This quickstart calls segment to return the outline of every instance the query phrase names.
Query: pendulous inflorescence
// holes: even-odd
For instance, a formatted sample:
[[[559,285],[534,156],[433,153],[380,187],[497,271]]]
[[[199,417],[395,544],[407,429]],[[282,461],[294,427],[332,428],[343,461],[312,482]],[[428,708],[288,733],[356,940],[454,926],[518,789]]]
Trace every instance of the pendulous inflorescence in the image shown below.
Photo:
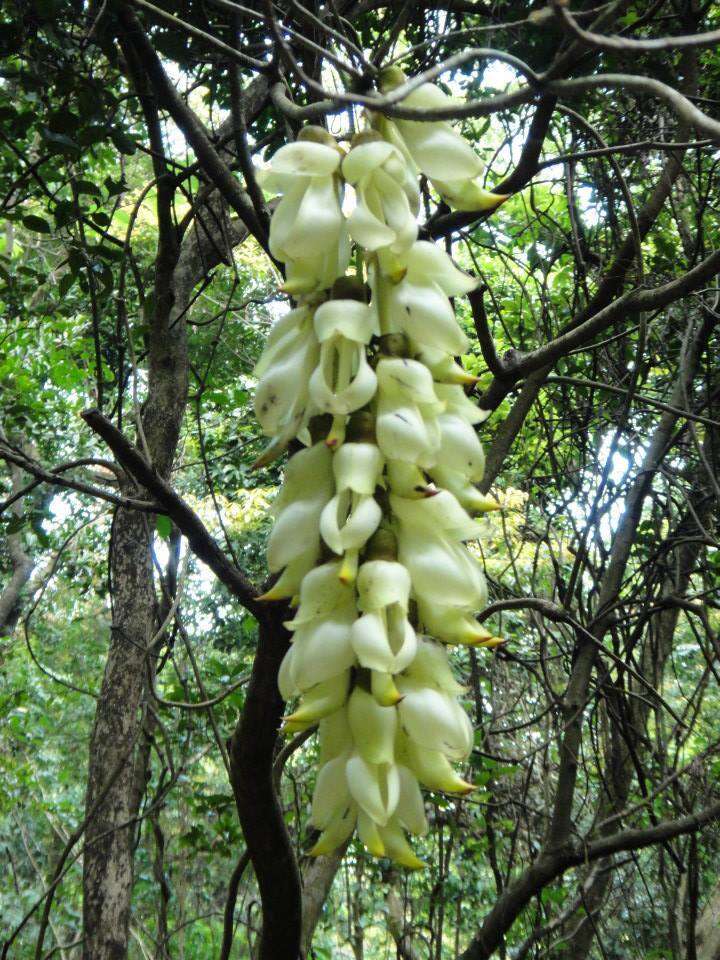
[[[263,187],[280,196],[271,219],[269,250],[285,267],[285,288],[297,305],[274,324],[257,368],[256,416],[270,442],[257,464],[266,464],[294,445],[273,510],[275,523],[268,544],[268,565],[278,578],[264,600],[290,599],[295,614],[286,624],[293,638],[279,674],[282,698],[297,704],[283,724],[289,734],[319,725],[320,759],[312,806],[312,823],[321,833],[311,853],[328,854],[356,832],[369,851],[414,869],[423,865],[410,848],[407,834],[421,835],[428,829],[420,787],[462,795],[473,789],[452,766],[467,759],[473,745],[473,728],[457,697],[463,690],[453,676],[444,645],[494,646],[500,642],[475,619],[488,597],[482,569],[465,544],[481,534],[476,515],[498,506],[475,486],[483,477],[484,457],[475,427],[484,417],[465,392],[475,381],[455,359],[469,347],[450,300],[473,290],[478,281],[458,269],[444,249],[418,238],[419,176],[424,175],[443,201],[459,210],[492,210],[506,198],[480,186],[481,160],[449,122],[395,121],[373,114],[345,150],[323,128],[306,127],[295,142],[278,149],[264,174]],[[435,108],[451,102],[438,87],[425,83],[403,101],[410,107]],[[406,81],[394,67],[381,76],[384,91]]]

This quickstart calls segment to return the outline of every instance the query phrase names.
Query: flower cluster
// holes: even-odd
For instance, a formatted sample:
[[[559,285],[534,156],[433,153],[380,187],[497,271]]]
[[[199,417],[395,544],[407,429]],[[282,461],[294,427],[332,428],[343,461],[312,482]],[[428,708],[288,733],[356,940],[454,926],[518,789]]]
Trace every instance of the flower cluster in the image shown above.
[[[281,696],[298,704],[284,722],[287,733],[319,725],[320,765],[312,805],[312,824],[321,832],[312,853],[329,853],[355,831],[370,852],[412,868],[421,866],[406,837],[428,829],[420,787],[462,795],[473,788],[452,767],[470,756],[474,731],[457,698],[463,689],[454,679],[445,644],[492,646],[499,643],[475,618],[487,600],[481,565],[464,544],[480,535],[475,515],[498,506],[476,488],[485,464],[475,427],[483,416],[464,391],[474,380],[454,359],[468,348],[466,338],[456,321],[451,298],[469,292],[476,284],[438,246],[418,239],[419,173],[424,174],[444,201],[459,209],[489,209],[505,199],[480,188],[478,156],[447,122],[398,121],[371,116],[368,129],[355,136],[346,151],[321,128],[305,128],[295,142],[276,151],[263,185],[281,195],[271,221],[270,250],[286,269],[285,291],[295,297],[296,307],[274,325],[257,369],[256,414],[269,445],[257,462],[266,464],[294,443],[282,487],[273,507],[275,522],[268,544],[268,567],[279,577],[264,599],[290,599],[295,611],[287,626],[294,638],[279,673]],[[436,106],[447,101],[441,90],[425,84],[407,98],[409,106]],[[387,89],[403,80],[392,70],[384,78]]]

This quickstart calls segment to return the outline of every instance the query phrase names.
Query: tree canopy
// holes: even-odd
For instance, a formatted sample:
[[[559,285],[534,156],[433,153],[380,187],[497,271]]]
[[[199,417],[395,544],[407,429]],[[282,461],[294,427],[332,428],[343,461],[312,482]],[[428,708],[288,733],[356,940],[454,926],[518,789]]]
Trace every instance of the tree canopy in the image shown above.
[[[478,960],[485,958],[637,958],[717,960],[720,955],[719,503],[720,433],[718,170],[720,135],[720,16],[717,5],[699,0],[614,0],[610,3],[342,0],[8,1],[0,22],[0,794],[2,958],[107,960],[188,958]],[[465,797],[426,791],[429,833],[414,845],[426,868],[412,873],[368,854],[356,838],[328,856],[308,856],[318,836],[309,819],[319,751],[313,728],[285,736],[277,674],[289,641],[287,604],[263,602],[270,509],[282,479],[283,459],[253,467],[266,443],[254,414],[255,367],[273,323],[292,307],[267,233],[275,201],[259,171],[308,124],[320,125],[345,149],[369,114],[398,121],[450,120],[484,162],[483,188],[508,198],[493,211],[452,210],[427,176],[420,179],[419,236],[445,250],[479,285],[453,305],[471,347],[458,360],[474,382],[468,397],[489,416],[477,428],[487,457],[481,491],[499,501],[470,547],[483,564],[491,595],[480,621],[504,642],[491,650],[455,646],[449,656],[476,734],[463,774],[476,788]],[[404,101],[424,81],[453,96],[452,105],[418,111]],[[381,91],[380,71],[399,65],[409,81]]]

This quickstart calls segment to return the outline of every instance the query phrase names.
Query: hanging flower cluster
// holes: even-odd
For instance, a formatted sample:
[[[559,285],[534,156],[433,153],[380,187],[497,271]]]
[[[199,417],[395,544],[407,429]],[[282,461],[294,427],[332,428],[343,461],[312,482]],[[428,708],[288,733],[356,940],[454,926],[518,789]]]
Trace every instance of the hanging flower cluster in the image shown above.
[[[279,673],[281,696],[298,704],[283,724],[288,733],[319,724],[320,764],[312,805],[312,823],[321,833],[312,853],[330,853],[355,831],[370,852],[411,868],[422,867],[406,836],[428,829],[420,787],[462,795],[473,789],[451,765],[468,759],[473,743],[473,727],[457,699],[463,688],[454,679],[444,644],[492,646],[500,642],[475,620],[487,599],[481,567],[464,543],[479,536],[477,514],[498,506],[477,489],[485,463],[474,426],[483,418],[463,389],[474,381],[454,359],[468,348],[449,298],[469,292],[478,282],[460,271],[442,249],[418,238],[419,174],[424,174],[444,201],[458,209],[491,209],[505,199],[479,187],[480,159],[448,122],[394,121],[373,115],[344,151],[326,131],[311,126],[274,155],[263,185],[281,196],[271,221],[270,250],[286,269],[285,289],[298,305],[274,325],[257,369],[256,415],[270,443],[257,463],[269,463],[292,443],[301,448],[291,456],[274,510],[275,524],[268,543],[268,564],[278,578],[264,600],[289,598],[296,610],[287,626],[294,638]],[[404,101],[412,107],[443,106],[448,100],[438,88],[425,84]],[[393,69],[382,77],[386,90],[405,80]],[[343,214],[345,195],[354,194],[352,213]]]

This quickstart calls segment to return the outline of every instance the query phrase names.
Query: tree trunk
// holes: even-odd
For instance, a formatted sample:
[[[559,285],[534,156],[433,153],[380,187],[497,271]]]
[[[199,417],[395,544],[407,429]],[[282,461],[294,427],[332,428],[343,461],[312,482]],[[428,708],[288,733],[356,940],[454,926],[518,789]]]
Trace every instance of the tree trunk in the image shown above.
[[[711,892],[705,907],[699,917],[695,928],[697,956],[697,960],[720,960],[720,883],[717,883]]]
[[[134,776],[134,757],[141,733],[143,705],[148,669],[148,646],[157,622],[151,549],[153,532],[148,516],[120,509],[115,515],[110,552],[112,615],[110,646],[90,744],[86,814],[89,818],[83,880],[84,960],[120,960],[126,956],[133,875],[134,820],[141,800],[143,777]],[[160,257],[155,311],[150,334],[148,391],[142,419],[149,453],[158,472],[166,478],[170,473],[186,404],[187,386],[187,349],[184,316],[196,284],[219,262],[225,251],[247,235],[242,225],[227,223],[224,207],[218,202],[209,205],[202,229],[189,231],[179,258],[166,250]]]
[[[7,548],[12,567],[10,578],[0,591],[0,637],[9,635],[13,630],[20,613],[20,602],[23,590],[30,579],[35,564],[25,549],[21,532],[7,534]],[[11,480],[11,491],[14,496],[23,489],[22,470],[17,466],[8,462]],[[20,518],[23,512],[23,498],[19,498],[11,507],[13,517]],[[4,436],[0,426],[0,439]]]

